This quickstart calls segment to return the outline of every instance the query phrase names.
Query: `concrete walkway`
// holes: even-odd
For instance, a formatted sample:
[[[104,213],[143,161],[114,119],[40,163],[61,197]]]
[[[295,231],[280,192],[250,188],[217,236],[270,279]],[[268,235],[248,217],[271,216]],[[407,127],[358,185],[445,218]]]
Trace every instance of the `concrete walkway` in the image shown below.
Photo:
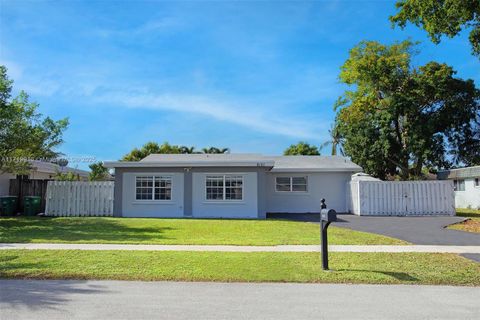
[[[289,245],[267,246],[243,246],[221,245],[143,245],[121,244],[67,244],[45,243],[0,243],[0,250],[24,249],[31,250],[113,250],[140,251],[196,251],[200,252],[204,251],[229,252],[321,252],[320,245]],[[409,252],[440,253],[475,254],[480,254],[480,246],[443,246],[419,245],[329,245],[329,251],[334,252],[390,252],[394,253]]]

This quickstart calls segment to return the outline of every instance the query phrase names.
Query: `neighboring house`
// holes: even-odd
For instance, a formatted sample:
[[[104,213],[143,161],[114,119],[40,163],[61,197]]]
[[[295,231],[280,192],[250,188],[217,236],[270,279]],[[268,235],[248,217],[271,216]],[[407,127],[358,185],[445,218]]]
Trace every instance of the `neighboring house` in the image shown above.
[[[341,212],[346,211],[346,186],[353,173],[361,172],[361,168],[346,158],[337,156],[265,156],[257,154],[185,154],[179,155],[153,154],[137,162],[104,162],[106,167],[115,169],[114,215],[128,217],[184,217],[207,218],[265,218],[267,212],[284,212],[297,213],[320,212],[320,198],[325,198],[329,207]]]
[[[30,161],[31,169],[28,175],[23,175],[22,178],[24,179],[37,180],[53,180],[58,172],[65,173],[72,172],[80,177],[80,180],[87,180],[90,172],[86,171],[68,167],[60,167],[59,165],[47,162],[37,161]],[[15,179],[18,177],[16,175],[8,173],[0,173],[0,196],[5,195],[9,195],[10,179]]]
[[[475,166],[471,167],[462,168],[440,171],[437,175],[438,180],[453,180],[455,192],[455,206],[458,208],[476,208],[480,209],[480,166]]]

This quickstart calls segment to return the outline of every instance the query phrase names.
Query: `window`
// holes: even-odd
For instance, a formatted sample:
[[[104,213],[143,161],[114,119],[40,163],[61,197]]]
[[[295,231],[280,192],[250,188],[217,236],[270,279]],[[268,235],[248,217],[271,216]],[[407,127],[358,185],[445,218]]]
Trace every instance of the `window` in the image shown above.
[[[159,176],[137,176],[136,179],[136,200],[171,200],[171,192],[172,184],[171,177]]]
[[[243,200],[243,176],[229,175],[217,175],[213,176],[206,176],[206,200],[230,201],[233,200]]]
[[[307,192],[307,177],[303,176],[299,176],[297,177],[276,177],[276,191],[279,192]]]
[[[480,187],[480,178],[475,178],[474,181],[474,186],[476,187]]]
[[[465,191],[465,180],[454,180],[454,190],[457,191]]]

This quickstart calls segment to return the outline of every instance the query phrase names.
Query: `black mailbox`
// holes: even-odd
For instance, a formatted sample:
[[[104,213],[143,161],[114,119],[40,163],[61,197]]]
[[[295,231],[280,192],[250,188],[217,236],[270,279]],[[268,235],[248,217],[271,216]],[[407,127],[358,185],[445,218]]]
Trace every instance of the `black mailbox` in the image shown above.
[[[321,210],[321,214],[320,216],[322,221],[329,222],[333,222],[337,220],[336,215],[336,211],[332,209],[323,209]]]
[[[331,222],[337,222],[336,211],[332,209],[328,209],[325,203],[325,199],[321,199],[321,204],[320,217],[321,239],[322,263],[322,267],[325,271],[329,269],[328,264],[328,238],[327,229]]]

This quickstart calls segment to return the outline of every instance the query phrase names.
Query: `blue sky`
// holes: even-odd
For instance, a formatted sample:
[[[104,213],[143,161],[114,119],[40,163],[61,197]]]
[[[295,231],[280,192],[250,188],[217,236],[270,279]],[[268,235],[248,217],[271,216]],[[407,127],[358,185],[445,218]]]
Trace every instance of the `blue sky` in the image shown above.
[[[89,155],[101,160],[117,159],[134,147],[149,141],[155,141],[201,147],[210,146],[230,147],[233,152],[259,152],[267,154],[280,154],[288,145],[303,140],[318,145],[328,138],[328,131],[334,119],[333,104],[344,88],[338,81],[339,68],[348,56],[348,50],[362,40],[375,40],[387,43],[408,38],[423,42],[418,46],[422,53],[414,59],[418,64],[433,60],[453,65],[459,76],[480,82],[479,61],[470,54],[467,35],[445,40],[438,46],[431,43],[422,30],[412,26],[404,30],[391,28],[388,17],[395,12],[394,1],[84,1],[46,1],[0,0],[0,62],[8,67],[10,77],[15,80],[15,90],[24,89],[39,103],[41,112],[54,118],[70,117],[70,125],[64,136],[65,142],[59,150],[70,156]]]

